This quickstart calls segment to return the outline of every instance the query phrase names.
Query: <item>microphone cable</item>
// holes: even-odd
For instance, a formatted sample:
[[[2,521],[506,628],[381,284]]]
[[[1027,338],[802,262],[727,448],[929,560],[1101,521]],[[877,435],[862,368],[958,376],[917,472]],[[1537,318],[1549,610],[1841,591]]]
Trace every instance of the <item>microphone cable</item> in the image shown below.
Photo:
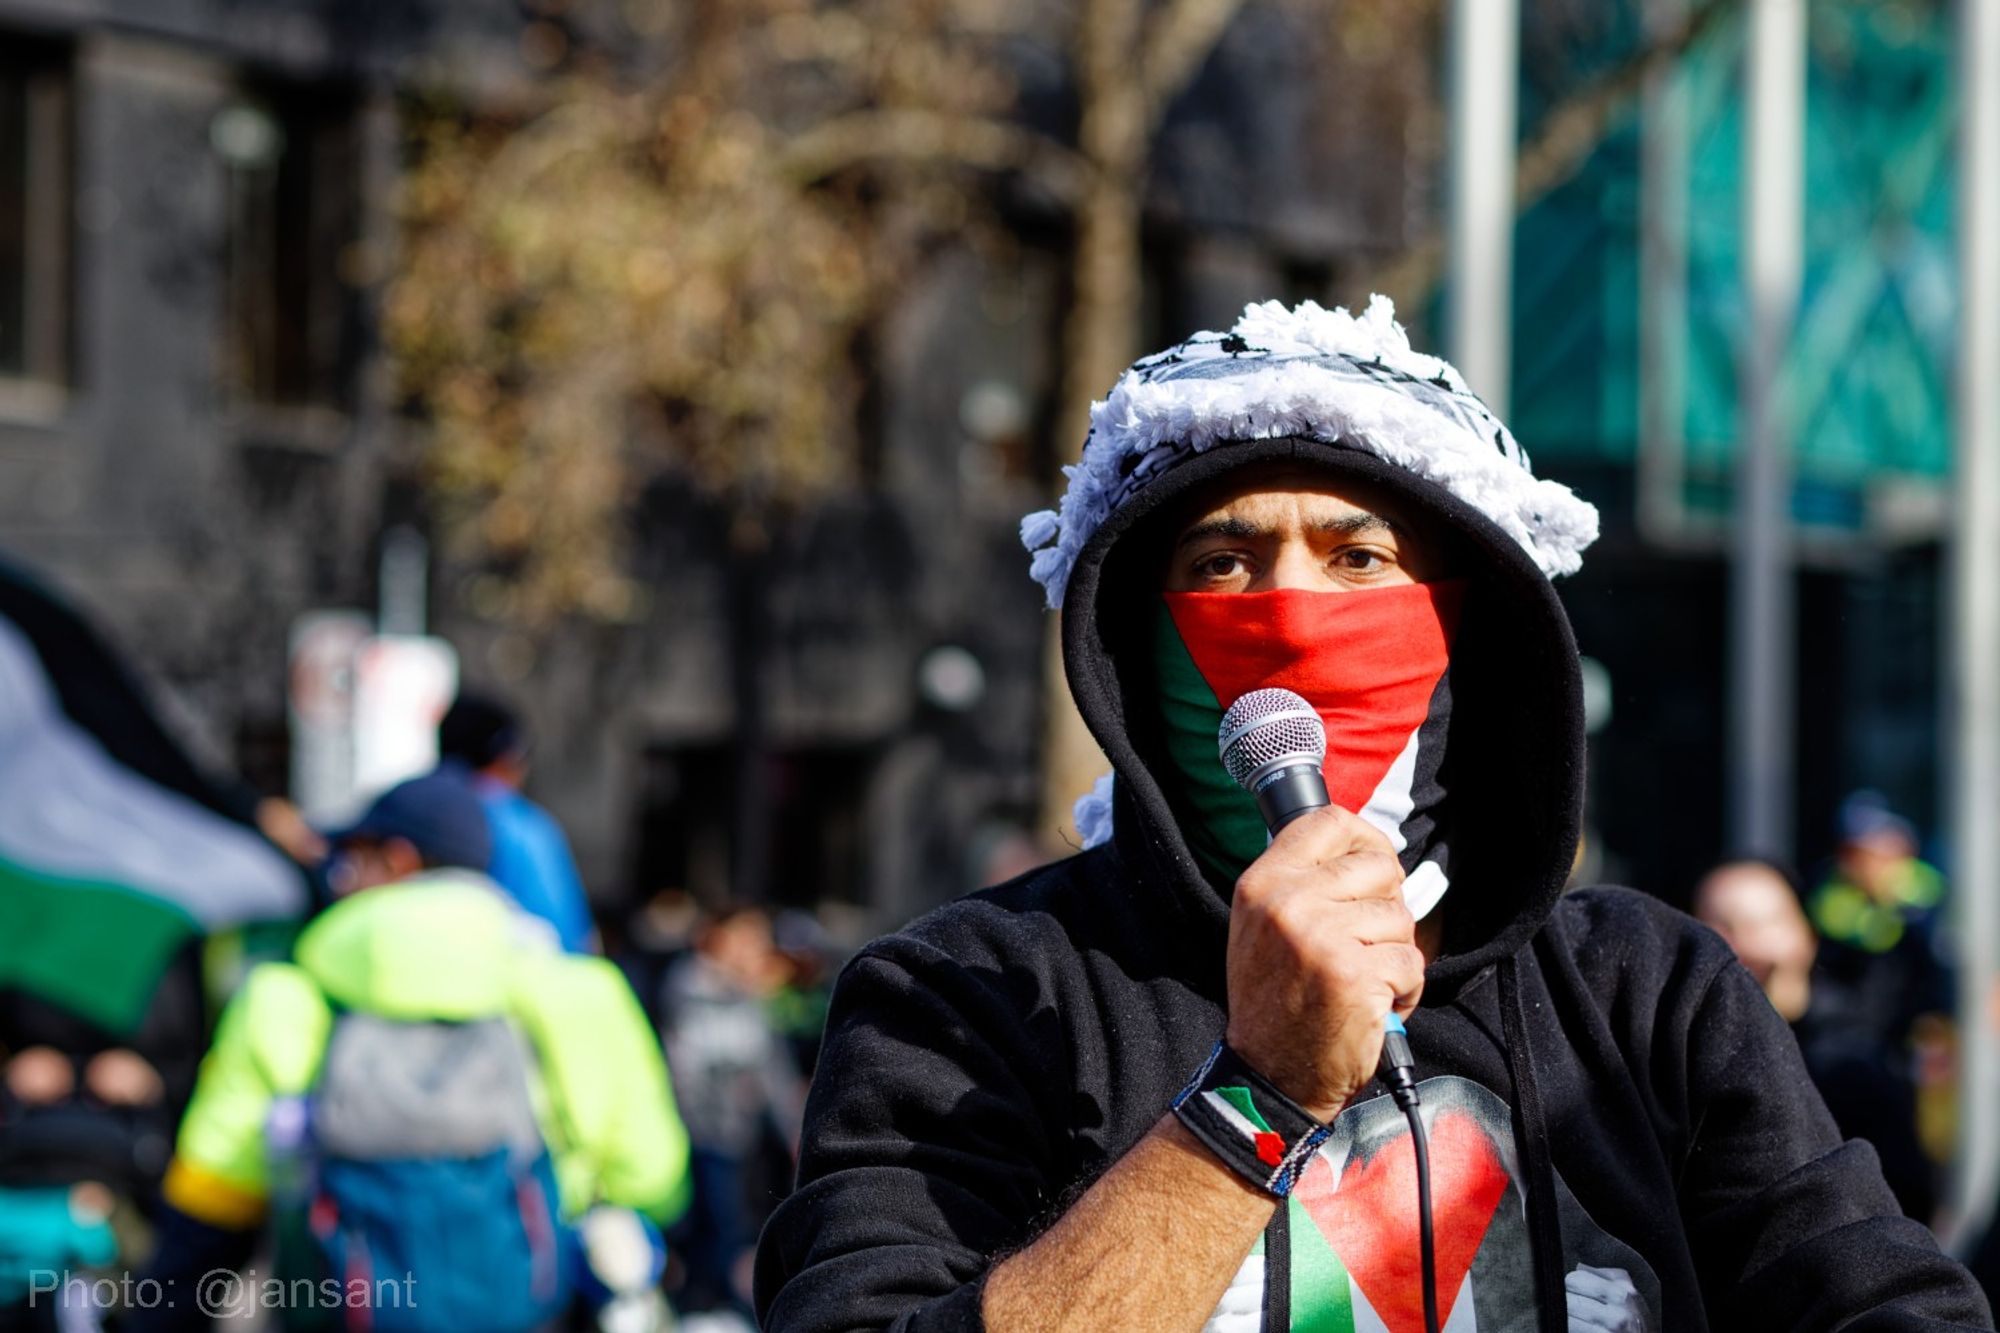
[[[1423,1308],[1426,1333],[1439,1333],[1431,1179],[1427,1139],[1414,1072],[1414,1059],[1402,1019],[1392,1011],[1386,1018],[1380,1070],[1397,1107],[1403,1111],[1410,1128],[1416,1171]]]

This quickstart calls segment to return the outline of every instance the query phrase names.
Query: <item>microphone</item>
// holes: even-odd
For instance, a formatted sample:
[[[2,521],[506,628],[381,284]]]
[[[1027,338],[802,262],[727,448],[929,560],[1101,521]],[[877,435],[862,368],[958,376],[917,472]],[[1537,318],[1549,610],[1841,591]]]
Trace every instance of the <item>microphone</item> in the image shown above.
[[[1271,835],[1305,812],[1332,804],[1322,773],[1327,744],[1323,720],[1307,700],[1286,688],[1263,688],[1241,695],[1224,714],[1218,733],[1220,757],[1231,778],[1254,796]],[[1414,1094],[1413,1059],[1403,1022],[1392,1010],[1386,1017],[1380,1073],[1393,1092]]]
[[[1326,751],[1325,725],[1315,709],[1299,694],[1283,688],[1264,688],[1241,695],[1224,714],[1219,730],[1218,744],[1222,762],[1232,779],[1254,796],[1271,835],[1307,811],[1331,805],[1322,770]],[[1380,1072],[1394,1092],[1414,1091],[1413,1060],[1403,1022],[1392,1010],[1386,1019]]]
[[[1231,778],[1255,797],[1261,814],[1272,836],[1303,813],[1332,804],[1322,773],[1327,744],[1323,721],[1309,702],[1297,693],[1281,688],[1264,688],[1241,695],[1225,712],[1217,735],[1220,757]],[[1379,1074],[1410,1125],[1417,1170],[1425,1327],[1429,1333],[1438,1330],[1430,1172],[1426,1138],[1414,1072],[1414,1060],[1403,1021],[1392,1009],[1385,1017]]]
[[[1242,695],[1224,714],[1217,739],[1222,762],[1232,779],[1256,797],[1261,814],[1273,835],[1298,815],[1331,804],[1322,771],[1326,750],[1325,727],[1316,710],[1301,696],[1283,688],[1264,688]]]

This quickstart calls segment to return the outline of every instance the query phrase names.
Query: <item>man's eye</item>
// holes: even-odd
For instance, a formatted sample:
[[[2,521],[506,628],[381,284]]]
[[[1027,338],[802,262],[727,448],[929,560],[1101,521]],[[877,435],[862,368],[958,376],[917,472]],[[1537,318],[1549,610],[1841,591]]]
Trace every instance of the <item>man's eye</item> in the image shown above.
[[[1349,548],[1338,553],[1335,562],[1345,568],[1366,572],[1373,572],[1386,567],[1389,561],[1384,553],[1368,548]]]
[[[1231,554],[1219,554],[1206,557],[1197,563],[1195,572],[1206,577],[1215,578],[1231,577],[1242,569],[1242,562],[1239,556]]]

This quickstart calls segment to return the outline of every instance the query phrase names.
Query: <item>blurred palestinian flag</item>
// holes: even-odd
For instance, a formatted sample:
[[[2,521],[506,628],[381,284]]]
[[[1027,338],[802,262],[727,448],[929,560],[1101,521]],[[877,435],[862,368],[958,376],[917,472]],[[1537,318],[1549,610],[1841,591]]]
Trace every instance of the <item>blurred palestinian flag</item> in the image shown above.
[[[169,961],[193,937],[253,922],[303,916],[309,897],[302,872],[248,823],[250,810],[202,772],[164,730],[118,658],[87,623],[24,572],[0,560],[0,986],[50,1001],[122,1037],[136,1029]]]

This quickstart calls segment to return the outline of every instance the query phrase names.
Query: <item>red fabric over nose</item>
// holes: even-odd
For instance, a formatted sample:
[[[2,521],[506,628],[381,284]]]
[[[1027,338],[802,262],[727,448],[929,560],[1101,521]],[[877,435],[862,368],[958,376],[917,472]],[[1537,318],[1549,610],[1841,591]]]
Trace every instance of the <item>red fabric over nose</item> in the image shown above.
[[[1303,696],[1319,713],[1327,729],[1328,748],[1324,771],[1331,800],[1351,811],[1364,807],[1428,713],[1433,694],[1446,669],[1465,594],[1463,580],[1345,592],[1291,589],[1244,593],[1168,592],[1164,601],[1189,654],[1224,710],[1251,690],[1279,686]]]

